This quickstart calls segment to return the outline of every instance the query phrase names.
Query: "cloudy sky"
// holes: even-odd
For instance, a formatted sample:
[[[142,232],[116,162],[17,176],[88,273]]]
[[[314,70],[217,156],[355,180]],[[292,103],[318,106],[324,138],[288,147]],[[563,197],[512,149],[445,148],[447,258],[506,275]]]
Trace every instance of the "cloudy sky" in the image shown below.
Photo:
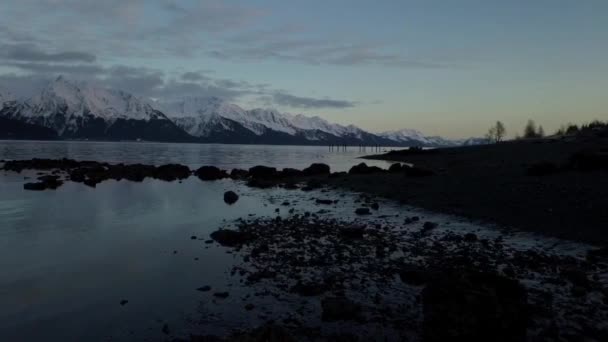
[[[481,136],[494,120],[503,120],[514,135],[531,117],[551,131],[563,123],[608,119],[608,0],[322,0],[293,1],[277,0],[250,1],[176,0],[4,0],[0,6],[0,86],[20,96],[26,96],[47,80],[62,74],[69,78],[89,80],[151,98],[172,98],[186,95],[219,96],[248,108],[266,106],[295,113],[316,114],[335,122],[356,124],[373,132],[408,127],[448,137]]]

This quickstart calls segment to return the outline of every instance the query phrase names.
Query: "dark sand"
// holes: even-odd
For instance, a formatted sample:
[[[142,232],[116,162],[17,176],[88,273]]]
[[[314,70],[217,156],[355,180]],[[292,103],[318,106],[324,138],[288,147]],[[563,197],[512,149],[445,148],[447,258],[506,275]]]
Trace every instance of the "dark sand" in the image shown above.
[[[560,140],[553,139],[530,141],[509,142],[491,145],[440,149],[435,152],[418,154],[397,151],[381,155],[368,156],[363,158],[406,162],[432,170],[437,174],[427,177],[406,177],[401,173],[376,173],[369,175],[351,175],[347,177],[330,179],[330,183],[338,186],[398,200],[410,205],[471,218],[511,228],[543,233],[548,235],[598,244],[608,242],[608,174],[605,169],[588,171],[567,169],[541,176],[530,176],[527,169],[533,164],[546,161],[563,168],[573,154],[580,151],[606,151],[608,139],[604,138]]]

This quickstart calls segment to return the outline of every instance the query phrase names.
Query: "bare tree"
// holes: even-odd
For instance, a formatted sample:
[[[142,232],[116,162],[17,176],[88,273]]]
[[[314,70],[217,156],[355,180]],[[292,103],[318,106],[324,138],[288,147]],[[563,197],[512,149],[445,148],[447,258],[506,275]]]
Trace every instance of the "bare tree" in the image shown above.
[[[495,125],[491,127],[486,135],[486,139],[490,141],[491,142],[497,143],[503,140],[503,139],[506,134],[506,129],[504,125],[501,121],[497,121]]]

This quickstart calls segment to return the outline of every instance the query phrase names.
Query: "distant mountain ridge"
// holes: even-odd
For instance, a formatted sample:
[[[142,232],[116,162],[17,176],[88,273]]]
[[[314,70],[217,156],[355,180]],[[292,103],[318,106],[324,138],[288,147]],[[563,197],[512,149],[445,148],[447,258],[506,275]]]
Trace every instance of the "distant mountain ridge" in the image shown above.
[[[407,129],[377,134],[371,133],[353,125],[344,126],[332,123],[317,116],[294,115],[261,108],[248,110],[214,97],[186,97],[168,102],[154,102],[143,99],[123,91],[103,88],[87,83],[69,81],[59,76],[33,97],[23,100],[17,100],[6,91],[0,90],[0,118],[25,124],[17,127],[21,133],[35,126],[52,130],[58,139],[135,140],[261,144],[287,144],[320,145],[333,144],[399,146],[425,146],[434,147],[459,145],[464,142],[424,136],[421,132]]]

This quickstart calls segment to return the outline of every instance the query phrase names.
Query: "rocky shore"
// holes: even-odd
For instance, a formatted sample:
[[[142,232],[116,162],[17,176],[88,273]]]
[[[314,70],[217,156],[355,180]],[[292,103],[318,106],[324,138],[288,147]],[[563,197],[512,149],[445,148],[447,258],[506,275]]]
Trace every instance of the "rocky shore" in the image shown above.
[[[256,312],[255,297],[271,297],[296,303],[290,316],[277,321],[268,316],[267,325],[226,338],[202,335],[191,336],[190,341],[270,341],[315,340],[323,341],[402,340],[440,341],[465,339],[511,341],[538,340],[606,340],[608,336],[608,254],[606,247],[591,250],[583,257],[570,256],[558,250],[514,247],[505,242],[502,233],[493,238],[452,230],[433,221],[399,212],[392,220],[384,219],[378,198],[395,199],[402,203],[459,215],[496,224],[501,228],[515,228],[599,244],[606,241],[607,213],[603,208],[608,202],[605,151],[594,144],[581,151],[580,147],[557,141],[504,144],[490,146],[429,151],[407,150],[369,158],[398,160],[388,170],[359,163],[347,172],[332,173],[328,164],[314,164],[302,170],[256,166],[246,170],[222,170],[211,165],[193,169],[183,165],[129,165],[86,161],[43,159],[0,161],[1,171],[25,173],[24,189],[31,191],[53,191],[69,181],[92,187],[109,180],[141,182],[148,178],[171,182],[196,177],[203,181],[233,179],[256,188],[281,187],[288,190],[322,193],[332,188],[359,192],[350,219],[327,218],[321,214],[344,205],[346,199],[318,196],[310,199],[321,209],[317,213],[299,212],[297,206],[286,202],[282,206],[291,207],[287,216],[239,219],[212,233],[205,244],[213,243],[238,257],[239,262],[229,273],[252,290],[251,300],[243,304],[243,310]],[[203,287],[199,288],[220,300],[230,297],[230,292]],[[239,200],[239,195],[227,190],[223,199],[230,206]]]

